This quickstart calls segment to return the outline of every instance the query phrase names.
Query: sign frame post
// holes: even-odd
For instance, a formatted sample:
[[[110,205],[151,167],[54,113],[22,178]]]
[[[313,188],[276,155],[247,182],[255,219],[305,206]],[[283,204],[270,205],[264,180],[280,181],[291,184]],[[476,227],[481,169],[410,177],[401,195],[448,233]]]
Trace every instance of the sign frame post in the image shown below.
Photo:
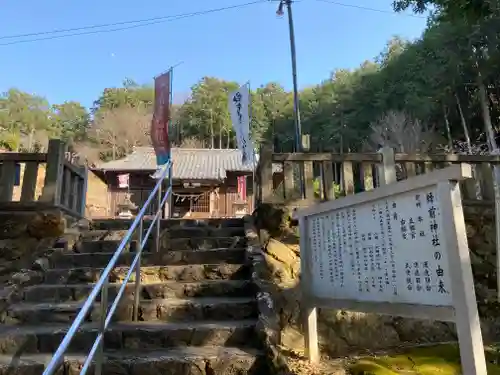
[[[471,264],[465,226],[460,189],[458,181],[472,177],[472,167],[467,164],[458,164],[446,168],[411,178],[401,182],[384,185],[370,191],[353,195],[333,201],[326,202],[298,211],[301,255],[301,284],[303,297],[302,308],[304,323],[306,353],[311,363],[318,363],[319,357],[317,330],[317,308],[343,309],[368,313],[374,313],[420,319],[454,322],[457,328],[462,368],[463,373],[469,375],[486,375],[486,363],[475,294]],[[341,210],[389,199],[408,193],[415,193],[428,188],[436,189],[436,196],[440,213],[439,223],[442,243],[441,250],[448,260],[446,265],[452,294],[448,298],[450,303],[434,304],[419,302],[406,302],[404,293],[392,298],[392,301],[382,299],[378,300],[369,293],[366,298],[361,298],[350,290],[346,290],[348,297],[340,298],[338,294],[339,286],[326,297],[314,289],[315,277],[320,278],[313,269],[313,251],[322,251],[326,248],[313,250],[308,221]],[[317,243],[325,244],[322,237]],[[338,246],[340,254],[341,249],[339,240]],[[359,249],[360,244],[354,246]],[[394,253],[398,253],[397,246]]]
[[[451,220],[443,220],[443,231],[448,247],[447,251],[451,253],[448,257],[449,269],[451,273],[451,279],[453,286],[453,301],[455,313],[455,323],[458,336],[462,369],[463,374],[482,375],[487,373],[485,356],[475,292],[468,244],[459,185],[457,181],[447,181],[438,183],[438,198],[443,216],[451,218]]]

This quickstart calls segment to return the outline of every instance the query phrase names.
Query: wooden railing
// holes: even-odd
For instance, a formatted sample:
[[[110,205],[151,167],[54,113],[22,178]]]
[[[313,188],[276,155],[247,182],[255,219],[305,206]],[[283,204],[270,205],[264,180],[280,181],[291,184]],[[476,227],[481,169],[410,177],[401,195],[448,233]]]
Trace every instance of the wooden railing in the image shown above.
[[[461,184],[464,203],[468,205],[492,205],[495,200],[493,181],[492,166],[500,164],[500,156],[496,155],[421,154],[395,153],[392,148],[384,148],[376,153],[313,153],[309,152],[297,153],[275,153],[270,146],[264,145],[261,150],[257,174],[257,190],[258,202],[281,203],[299,206],[308,205],[313,201],[329,200],[361,191],[366,191],[382,185],[425,173],[431,170],[443,168],[451,164],[468,163],[474,167],[474,179]],[[301,194],[300,170],[302,170],[305,196]]]
[[[12,152],[0,153],[0,211],[11,211],[42,210],[52,208],[58,208],[75,217],[83,217],[85,212],[85,201],[87,185],[87,166],[79,165],[67,154],[65,143],[60,140],[54,139],[49,141],[48,153],[16,153]],[[44,170],[43,187],[39,176]],[[20,189],[20,198],[16,195],[17,184]]]

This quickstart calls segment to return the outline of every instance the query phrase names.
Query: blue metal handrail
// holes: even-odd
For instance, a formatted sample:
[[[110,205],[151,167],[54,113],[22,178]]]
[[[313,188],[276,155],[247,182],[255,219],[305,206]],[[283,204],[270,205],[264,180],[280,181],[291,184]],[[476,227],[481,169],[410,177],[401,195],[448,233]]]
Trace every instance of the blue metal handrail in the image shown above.
[[[155,242],[155,249],[159,252],[160,228],[161,211],[172,191],[171,171],[173,162],[169,162],[163,166],[157,183],[141,209],[94,287],[87,298],[42,375],[53,375],[63,363],[63,358],[72,340],[93,307],[97,297],[101,292],[99,332],[87,357],[80,372],[81,375],[86,374],[95,356],[95,375],[101,375],[104,356],[104,335],[122,297],[133,272],[135,271],[135,284],[133,314],[133,319],[138,321],[138,311],[141,281],[140,272],[142,251],[156,223]],[[136,254],[115,298],[108,310],[108,290],[110,273],[115,267],[120,256],[131,239],[133,234],[138,228],[139,244]],[[147,209],[156,195],[158,207],[154,218],[145,234],[143,236],[143,221]],[[168,188],[162,198],[162,186],[165,179],[167,179]]]

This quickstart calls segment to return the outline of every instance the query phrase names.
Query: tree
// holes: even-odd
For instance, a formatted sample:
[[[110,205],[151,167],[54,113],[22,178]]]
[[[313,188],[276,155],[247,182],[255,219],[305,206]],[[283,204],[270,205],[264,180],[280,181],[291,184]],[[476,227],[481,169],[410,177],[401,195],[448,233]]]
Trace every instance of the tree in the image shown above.
[[[27,93],[14,88],[12,88],[2,95],[0,99],[1,107],[0,127],[3,146],[16,150],[21,146],[21,135],[26,139],[23,146],[29,150],[33,149],[35,142],[35,132],[46,132],[51,133],[50,106],[45,98]]]
[[[94,122],[93,133],[98,145],[102,148],[103,156],[111,156],[113,160],[118,158],[133,151],[134,147],[150,145],[151,114],[140,108],[132,108],[127,106],[123,106],[103,112],[99,111],[99,116],[94,118]]]
[[[238,83],[226,81],[211,77],[203,77],[200,81],[191,88],[191,96],[179,109],[177,124],[182,130],[182,137],[195,137],[201,140],[208,139],[207,147],[214,147],[225,148],[234,147],[234,135],[228,110],[228,97],[230,92],[238,88]]]
[[[86,140],[90,125],[90,116],[85,107],[83,107],[79,102],[69,101],[62,104],[56,104],[52,106],[53,116],[52,118],[54,130],[59,133],[62,139],[66,140],[70,140],[73,142],[78,142]]]
[[[94,103],[92,110],[93,115],[99,115],[99,112],[107,111],[123,107],[139,108],[151,112],[154,104],[154,88],[149,85],[140,85],[130,79],[126,79],[123,83],[123,86],[118,88],[106,88],[100,96]]]
[[[398,12],[410,9],[416,13],[423,13],[427,11],[435,9],[438,13],[437,20],[458,20],[470,22],[473,22],[490,17],[498,12],[498,3],[494,0],[395,0],[393,3],[394,10]]]
[[[412,42],[398,37],[390,39],[379,55],[353,69],[336,69],[323,81],[300,92],[300,102],[303,132],[311,135],[311,150],[352,152],[378,149],[382,140],[407,148],[416,149],[424,143],[431,151],[440,147],[450,152],[463,152],[464,148],[455,146],[467,144],[468,153],[476,149],[477,144],[495,144],[496,130],[500,128],[500,89],[499,82],[500,48],[500,23],[496,22],[495,14],[475,18],[474,22],[462,17],[451,17],[451,8],[457,4],[448,1],[402,0],[395,3],[396,9],[401,10],[416,6],[419,12],[432,5],[437,7],[437,14],[433,16],[421,38]],[[125,80],[122,87],[105,89],[92,108],[92,122],[78,103],[71,102],[50,106],[40,98],[16,91],[0,97],[0,126],[5,130],[0,137],[10,144],[20,144],[24,135],[33,134],[33,127],[50,135],[75,139],[78,144],[99,149],[103,157],[119,157],[137,145],[149,143],[147,132],[152,109],[154,95],[152,87]],[[236,146],[228,108],[228,93],[240,86],[235,82],[213,77],[203,77],[192,87],[190,96],[183,104],[173,107],[170,131],[172,141],[179,145],[194,144],[198,146],[229,148]],[[278,151],[293,151],[295,142],[292,94],[276,83],[271,82],[253,89],[251,95],[251,134],[256,144],[266,141],[273,142]],[[87,137],[75,137],[78,129],[86,129]],[[460,6],[479,4],[463,0],[457,0]],[[38,113],[40,119],[33,120],[33,113]]]

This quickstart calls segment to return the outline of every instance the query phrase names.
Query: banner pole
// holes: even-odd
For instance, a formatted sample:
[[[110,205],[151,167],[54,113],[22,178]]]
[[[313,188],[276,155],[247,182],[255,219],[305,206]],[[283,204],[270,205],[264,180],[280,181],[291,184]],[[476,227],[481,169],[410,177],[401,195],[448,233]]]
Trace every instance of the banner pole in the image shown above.
[[[252,162],[252,168],[253,166],[252,175],[252,204],[251,208],[252,212],[252,214],[256,207],[256,191],[255,187],[256,181],[256,159],[255,150],[253,147],[252,152],[253,157]],[[250,80],[246,83],[248,84],[249,98],[249,104],[248,102],[249,107],[248,111],[249,115],[249,130],[248,139],[252,139],[250,137],[252,121],[253,117],[252,104],[253,97],[252,97]],[[253,141],[252,144],[253,146]]]
[[[172,218],[174,210],[173,209],[173,189],[172,172],[174,167],[172,158],[171,141],[170,133],[172,122],[172,117],[173,95],[173,73],[174,65],[170,69],[170,76],[169,85],[170,83],[169,92],[169,116],[167,128],[168,140],[168,159],[171,163],[171,167],[169,168],[168,181],[168,186],[172,186],[171,194],[167,197],[168,211],[168,219]]]

